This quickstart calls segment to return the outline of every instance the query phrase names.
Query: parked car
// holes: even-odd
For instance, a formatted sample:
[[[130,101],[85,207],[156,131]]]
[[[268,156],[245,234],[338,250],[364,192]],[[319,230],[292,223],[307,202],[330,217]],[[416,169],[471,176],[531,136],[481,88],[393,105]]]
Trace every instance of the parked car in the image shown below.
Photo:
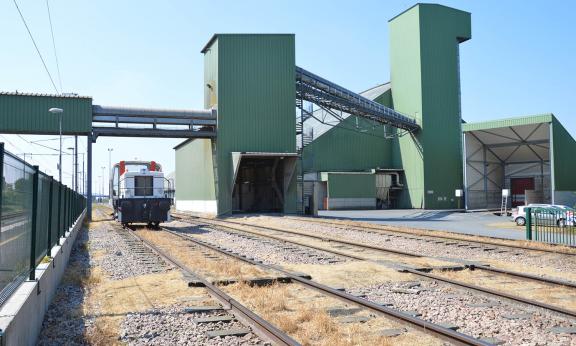
[[[565,227],[568,225],[572,226],[576,225],[576,221],[574,211],[574,209],[563,205],[541,204],[528,204],[530,205],[520,206],[512,212],[512,219],[518,226],[522,226],[526,224],[526,215],[525,208],[529,207],[536,209],[540,209],[538,213],[533,215],[533,222],[539,224],[549,223],[549,220],[553,220],[556,225],[560,227]]]

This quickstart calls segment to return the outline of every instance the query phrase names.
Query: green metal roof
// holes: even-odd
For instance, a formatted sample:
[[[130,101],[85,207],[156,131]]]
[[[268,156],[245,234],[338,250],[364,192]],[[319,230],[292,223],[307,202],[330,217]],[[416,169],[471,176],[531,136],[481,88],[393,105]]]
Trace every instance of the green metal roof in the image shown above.
[[[466,123],[462,124],[462,128],[463,132],[466,132],[480,130],[485,130],[498,128],[514,126],[529,125],[543,123],[548,123],[553,122],[554,116],[551,112],[547,114],[543,114],[499,119],[487,121],[471,123]]]

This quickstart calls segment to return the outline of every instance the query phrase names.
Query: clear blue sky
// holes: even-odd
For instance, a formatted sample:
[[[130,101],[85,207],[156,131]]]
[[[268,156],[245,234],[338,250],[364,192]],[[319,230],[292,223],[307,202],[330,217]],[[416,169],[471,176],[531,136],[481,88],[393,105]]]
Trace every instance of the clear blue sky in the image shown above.
[[[203,104],[203,62],[200,50],[213,33],[296,33],[296,64],[358,92],[389,79],[388,19],[416,3],[404,0],[370,1],[98,1],[50,0],[64,91],[93,96],[95,104],[188,108],[201,108]],[[573,136],[576,132],[573,103],[576,93],[576,27],[573,20],[576,2],[570,1],[438,1],[442,4],[472,12],[473,38],[460,46],[463,118],[468,121],[550,112],[556,115]],[[0,90],[54,93],[53,89],[11,0],[5,0],[0,3]],[[101,175],[101,167],[108,165],[107,148],[114,147],[113,161],[137,158],[155,160],[164,164],[166,172],[174,170],[174,155],[172,148],[179,140],[103,139],[94,146],[95,176]],[[57,77],[45,1],[18,0],[19,4],[53,76]],[[13,136],[3,136],[0,140],[10,139],[9,149],[18,152],[46,153],[50,151]],[[56,176],[55,157],[36,157],[36,162]],[[70,163],[65,161],[63,167],[70,167]],[[86,149],[83,138],[81,149]],[[44,142],[54,146],[57,142]]]

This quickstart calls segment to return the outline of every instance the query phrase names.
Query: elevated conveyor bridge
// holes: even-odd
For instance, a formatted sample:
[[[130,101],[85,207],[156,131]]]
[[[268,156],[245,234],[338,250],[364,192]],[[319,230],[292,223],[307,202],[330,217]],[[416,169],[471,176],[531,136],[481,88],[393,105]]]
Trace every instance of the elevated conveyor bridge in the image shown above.
[[[420,127],[415,120],[394,110],[362,96],[323,78],[300,67],[296,66],[296,92],[298,100],[305,100],[313,103],[323,108],[341,111],[353,115],[358,116],[412,132],[419,130]]]
[[[215,109],[203,110],[186,110],[151,108],[108,106],[92,105],[92,133],[95,141],[100,136],[135,137],[190,138],[216,138],[216,129],[217,117]]]

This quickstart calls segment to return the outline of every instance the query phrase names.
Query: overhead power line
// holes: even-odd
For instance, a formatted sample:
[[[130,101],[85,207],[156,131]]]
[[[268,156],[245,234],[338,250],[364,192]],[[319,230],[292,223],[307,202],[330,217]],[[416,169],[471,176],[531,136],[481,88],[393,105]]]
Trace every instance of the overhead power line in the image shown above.
[[[58,90],[50,72],[46,64],[44,59],[41,54],[32,34],[24,17],[16,1],[17,0],[13,0],[13,2],[17,9],[21,19],[26,28],[27,31],[32,41],[38,55],[41,60],[45,70],[48,75],[52,85],[57,93],[61,93]]]
[[[50,27],[51,34],[54,53],[57,70],[59,85],[61,93],[63,89],[62,84],[61,74],[60,72],[59,63],[56,46],[55,41],[53,26],[51,18],[50,8],[49,4],[49,0],[46,0],[46,4],[47,8],[48,16]]]

